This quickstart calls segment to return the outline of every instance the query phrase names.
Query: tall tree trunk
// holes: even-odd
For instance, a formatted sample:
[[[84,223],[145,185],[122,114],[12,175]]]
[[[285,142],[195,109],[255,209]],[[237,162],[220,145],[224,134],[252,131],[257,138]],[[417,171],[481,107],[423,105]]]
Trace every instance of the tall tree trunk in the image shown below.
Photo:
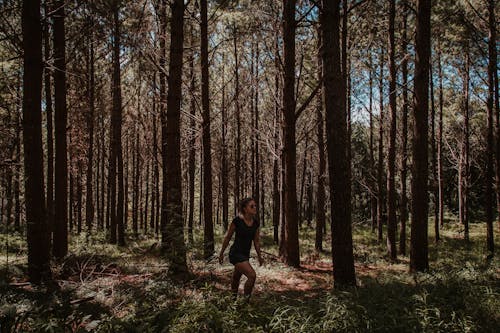
[[[204,188],[203,196],[204,202],[204,257],[209,258],[214,252],[214,238],[212,210],[212,174],[211,151],[211,139],[209,87],[208,48],[208,35],[207,0],[200,0],[201,12],[201,21],[200,25],[201,33],[201,72],[202,76],[201,81],[201,92],[203,115],[202,133],[203,157],[203,173]]]
[[[312,219],[313,199],[313,191],[312,174],[312,170],[309,170],[308,174],[307,185],[306,193],[307,199],[307,204],[306,215],[307,225],[310,229],[311,227]]]
[[[302,227],[303,218],[304,206],[304,190],[306,181],[307,161],[307,157],[308,145],[309,137],[307,132],[306,131],[305,145],[303,159],[303,163],[302,161],[303,166],[301,179],[301,183],[299,205],[299,211],[298,216],[299,226]]]
[[[203,152],[204,151],[200,150],[199,165],[200,174],[199,189],[199,194],[200,192],[199,199],[199,218],[198,225],[201,227],[203,219],[203,195],[202,197],[203,189]]]
[[[100,173],[101,163],[103,160],[101,152],[98,133],[97,134],[96,132],[96,144],[97,148],[96,165],[95,184],[94,183],[95,192],[94,199],[93,197],[94,203],[94,207],[96,215],[97,221],[96,227],[99,229],[101,218],[100,214],[101,210],[100,193],[100,177],[101,177]],[[96,129],[97,133],[100,129],[99,128]]]
[[[183,233],[181,167],[180,144],[180,112],[182,88],[182,68],[184,35],[183,31],[184,17],[184,0],[174,0],[171,4],[171,33],[167,104],[167,113],[162,122],[162,145],[163,169],[164,174],[163,181],[163,194],[165,198],[162,202],[162,244],[170,263],[168,271],[170,275],[184,278],[188,270],[186,260],[186,251]],[[208,219],[211,223],[211,215]],[[211,202],[206,203],[211,206]]]
[[[124,170],[124,181],[123,179],[124,185],[124,216],[123,220],[124,230],[127,230],[128,226],[129,204],[128,199],[129,201],[129,193],[128,195],[129,189],[129,154],[130,150],[129,145],[129,138],[127,135],[125,143]]]
[[[407,179],[407,175],[408,167],[407,169],[408,153],[407,145],[408,137],[408,107],[409,103],[408,98],[408,73],[407,44],[408,46],[407,32],[408,6],[406,2],[403,3],[403,16],[402,49],[402,55],[403,59],[401,64],[402,70],[402,81],[403,89],[402,93],[403,97],[402,114],[402,125],[401,170],[401,199],[400,208],[401,206],[400,219],[399,251],[402,255],[406,255],[406,226],[408,219]]]
[[[250,109],[251,121],[250,132],[251,150],[251,166],[250,170],[251,176],[251,195],[255,200],[256,194],[256,167],[257,163],[255,150],[256,150],[255,113],[255,97],[256,93],[255,80],[255,68],[256,64],[255,53],[255,42],[253,39],[251,42],[250,67]],[[260,202],[256,201],[257,205]]]
[[[222,159],[221,163],[222,183],[222,219],[223,223],[224,231],[227,231],[228,227],[228,211],[229,207],[228,188],[228,172],[227,149],[227,114],[225,97],[226,93],[225,88],[225,53],[223,53],[222,56],[222,100],[221,104],[222,120]],[[193,152],[193,167],[194,165],[194,150]],[[194,179],[193,184],[191,188],[194,189]],[[194,109],[194,99],[193,101],[193,111]],[[194,193],[193,195],[193,201],[194,199]]]
[[[156,105],[155,98],[153,98],[153,102],[152,123],[153,129],[152,138],[153,142],[152,163],[152,173],[153,171],[152,180],[151,206],[150,219],[150,228],[153,233],[155,231],[156,209],[157,204],[158,206],[157,196],[157,192],[159,185],[159,179],[157,171],[158,171],[157,160],[157,152],[158,154],[156,136],[157,132],[156,125]]]
[[[375,166],[374,151],[374,128],[373,105],[373,60],[371,52],[369,52],[369,112],[370,134],[369,144],[370,154],[370,175],[371,197],[371,229],[374,233],[377,225],[377,204],[378,192],[375,172],[376,168]]]
[[[55,97],[55,173],[57,176],[55,179],[55,204],[53,247],[53,253],[56,258],[61,258],[65,256],[68,250],[67,222],[68,216],[67,206],[68,198],[67,188],[68,176],[67,141],[66,135],[67,131],[66,83],[65,33],[65,18],[64,1],[58,0],[54,2],[53,18],[54,26],[54,60],[55,70],[54,75]]]
[[[387,177],[387,211],[388,215],[387,226],[387,248],[391,260],[396,260],[397,255],[396,248],[396,232],[397,226],[396,207],[395,170],[396,148],[397,111],[396,106],[396,81],[397,77],[395,59],[395,49],[394,26],[396,7],[395,0],[390,0],[389,21],[389,102],[390,126],[389,137],[390,135],[387,163],[388,176]]]
[[[326,222],[325,213],[325,205],[326,197],[325,190],[326,164],[324,142],[324,132],[323,128],[324,124],[323,115],[323,90],[320,90],[316,98],[316,119],[318,127],[317,136],[319,163],[319,169],[317,181],[316,218],[315,243],[315,248],[318,252],[323,250],[322,244],[323,240],[323,229]],[[322,74],[323,69],[321,56],[321,45],[322,47],[321,31],[318,31],[318,44],[317,65],[318,67],[317,71],[318,81],[322,80],[323,72]]]
[[[286,192],[285,183],[285,175],[286,165],[284,153],[284,147],[283,142],[280,153],[281,160],[280,158],[280,221],[280,226],[279,249],[279,254],[282,259],[286,256],[286,225],[285,202],[285,190]],[[283,124],[283,116],[281,111],[280,114],[280,123]],[[283,125],[281,130],[283,132]],[[281,133],[283,138],[284,135]]]
[[[469,63],[470,61],[468,51],[466,51],[465,60],[465,64],[463,82],[463,92],[464,90],[463,103],[464,120],[463,129],[460,162],[460,177],[461,183],[459,184],[460,188],[460,203],[459,208],[461,213],[460,216],[460,221],[464,228],[464,238],[467,242],[469,239],[469,208],[468,199],[469,177],[469,119],[470,115],[469,104],[469,92],[470,82]]]
[[[254,129],[255,133],[254,137],[255,141],[255,157],[256,163],[255,170],[255,176],[256,180],[255,185],[255,192],[253,196],[257,205],[261,204],[261,191],[260,182],[262,178],[260,177],[261,173],[261,159],[259,149],[259,84],[259,44],[256,42],[255,49],[255,70],[254,85],[256,88],[254,99],[255,128]],[[265,225],[265,221],[263,216],[261,222],[263,228]],[[260,211],[264,212],[264,205],[261,205],[259,209]]]
[[[101,187],[100,196],[101,194],[100,200],[101,208],[99,224],[101,231],[105,225],[107,231],[109,223],[108,221],[109,211],[106,207],[109,207],[107,203],[109,200],[109,196],[106,196],[106,193],[109,193],[108,188],[110,188],[106,186],[105,177],[106,168],[105,166],[106,156],[105,135],[105,131],[104,120],[105,116],[102,108],[101,107],[100,122],[100,126],[101,134],[100,136],[101,140],[100,145],[101,143],[100,151],[101,149]],[[105,207],[106,209],[106,216],[105,213]]]
[[[68,215],[69,233],[73,233],[74,228],[75,216],[74,211],[75,213],[74,200],[74,170],[72,160],[72,155],[70,150],[69,159],[69,182],[68,205]],[[69,145],[71,148],[71,132],[69,132]]]
[[[157,113],[158,107],[155,102],[155,111],[153,114],[153,146],[155,182],[155,203],[156,201],[154,224],[155,234],[159,236],[160,212],[161,205],[160,198],[160,179],[159,166],[158,151],[161,151],[158,146],[158,136],[157,123],[158,125]],[[156,87],[156,79],[155,75],[153,79],[154,83],[154,87]],[[164,101],[160,100],[160,113],[161,111],[161,106]],[[155,95],[156,97],[156,90]]]
[[[437,155],[438,171],[438,185],[439,207],[439,225],[442,227],[444,224],[444,200],[443,189],[444,185],[443,174],[443,148],[442,150],[443,142],[443,102],[444,104],[443,95],[443,76],[441,60],[441,49],[440,38],[438,38],[438,65],[439,87],[439,114],[438,127],[437,140],[438,150]]]
[[[77,218],[77,233],[80,234],[82,230],[82,166],[80,160],[77,165],[77,204],[76,202],[77,208],[76,212]]]
[[[146,172],[145,181],[146,185],[145,194],[145,199],[143,215],[144,224],[143,229],[143,233],[147,235],[148,225],[148,215],[149,195],[149,184],[150,182],[149,178],[150,174],[150,165],[149,161],[146,161]]]
[[[195,182],[196,164],[196,150],[195,146],[196,140],[196,136],[195,132],[196,124],[195,120],[196,116],[196,102],[194,94],[196,86],[196,80],[194,68],[194,37],[193,26],[190,25],[191,50],[190,57],[190,89],[191,93],[190,98],[190,127],[192,131],[190,138],[190,142],[188,162],[189,174],[189,207],[188,230],[188,238],[190,243],[193,244],[194,239],[193,234],[194,205]],[[222,126],[225,126],[224,121]]]
[[[121,45],[120,38],[119,4],[117,0],[113,4],[113,19],[114,23],[113,32],[113,87],[112,91],[113,99],[113,103],[111,124],[113,133],[111,142],[112,152],[110,160],[111,162],[112,172],[110,172],[111,186],[111,235],[110,240],[113,244],[117,242],[120,246],[125,246],[123,216],[124,197],[123,178],[123,164],[121,136],[122,130],[122,108],[121,85],[120,58],[120,49]]]
[[[378,156],[377,179],[377,191],[378,195],[377,200],[377,222],[378,238],[378,242],[381,242],[383,238],[383,230],[385,201],[384,180],[384,170],[383,172],[384,158],[383,150],[384,142],[384,116],[383,91],[384,63],[384,48],[382,46],[379,61],[380,70],[379,77],[379,108],[380,112],[379,117],[379,133]]]
[[[432,54],[431,56],[430,65],[429,82],[430,88],[431,110],[431,117],[430,121],[431,125],[431,152],[432,162],[431,166],[432,170],[431,190],[433,191],[434,215],[434,222],[435,242],[438,242],[440,238],[439,231],[439,218],[438,189],[437,182],[438,182],[436,154],[435,113],[434,88],[433,66],[432,61]]]
[[[487,249],[492,255],[494,252],[493,213],[493,157],[494,143],[493,132],[494,94],[496,89],[498,95],[498,87],[495,82],[494,72],[497,72],[497,66],[496,61],[497,57],[496,50],[496,37],[495,4],[494,0],[488,0],[489,22],[489,51],[488,74],[488,84],[487,119],[487,157],[486,180],[485,195],[486,193],[486,205],[485,205],[487,229]],[[498,115],[498,107],[496,111]]]
[[[140,174],[139,153],[139,130],[137,124],[134,129],[135,129],[135,139],[133,163],[133,191],[134,197],[133,195],[132,220],[132,229],[134,237],[138,237],[138,233],[139,201],[139,178]]]
[[[49,257],[50,247],[45,207],[43,176],[42,123],[41,108],[42,78],[42,28],[40,22],[40,0],[23,1],[22,8],[23,62],[23,130],[25,181],[25,193],[27,232],[28,255],[28,273],[30,281],[37,284],[52,277],[49,264]]]
[[[86,187],[86,221],[87,231],[90,233],[94,217],[93,194],[93,161],[94,139],[94,100],[95,102],[94,93],[95,80],[94,57],[93,34],[93,23],[92,14],[90,14],[90,23],[89,44],[89,70],[88,95],[89,111],[87,121],[88,133],[89,137],[87,153],[87,164]]]
[[[19,232],[21,227],[21,213],[20,190],[20,185],[21,163],[21,134],[20,113],[21,107],[17,107],[15,117],[15,127],[16,131],[15,142],[15,159],[16,163],[15,165],[14,188],[15,209],[14,218],[14,226],[15,230]],[[22,103],[20,96],[21,85],[18,83],[18,104]],[[49,232],[48,239],[50,239],[50,230]],[[50,242],[49,244],[49,253],[50,251]],[[24,108],[21,109],[24,110]]]
[[[284,146],[283,151],[285,163],[285,178],[283,184],[285,196],[285,234],[286,244],[285,261],[289,266],[300,267],[299,242],[298,235],[297,212],[296,175],[296,143],[295,134],[296,118],[295,114],[296,110],[295,87],[295,33],[296,29],[295,10],[296,0],[283,0],[283,39],[284,75],[283,100],[283,142]]]
[[[50,9],[47,0],[44,3],[44,9],[46,17],[44,21],[44,55],[45,59],[44,74],[45,101],[46,121],[47,154],[47,192],[46,203],[47,224],[49,229],[49,233],[52,234],[54,230],[54,155],[53,112],[52,97],[51,78],[52,72],[48,66],[51,55],[50,52],[50,38],[49,15]]]
[[[349,164],[347,148],[348,143],[345,104],[345,87],[342,80],[340,64],[339,26],[340,22],[340,0],[323,1],[323,10],[320,17],[323,45],[323,55],[324,76],[323,83],[327,128],[327,142],[329,169],[331,209],[332,223],[331,222],[333,274],[336,286],[356,284],[352,243],[351,210],[351,194],[349,181]]]
[[[414,97],[413,118],[413,137],[412,144],[413,158],[411,196],[411,213],[412,217],[410,247],[410,269],[412,272],[417,271],[423,271],[429,269],[428,258],[428,140],[429,65],[430,55],[430,32],[431,24],[430,20],[431,8],[431,0],[417,0],[416,25],[416,41],[415,46],[416,54],[414,88],[415,92]]]
[[[240,200],[241,186],[240,178],[241,148],[241,127],[239,93],[240,95],[239,86],[239,66],[237,44],[237,36],[238,32],[235,26],[234,28],[233,45],[234,49],[235,67],[234,66],[235,76],[235,95],[234,99],[235,103],[236,119],[237,132],[236,139],[236,145],[235,168],[235,199],[234,204],[235,208],[234,210],[237,214],[237,208]]]
[[[273,157],[273,228],[273,239],[276,244],[281,244],[279,234],[281,203],[280,189],[279,185],[280,179],[279,162],[280,164],[279,151],[280,151],[279,144],[279,128],[280,130],[279,121],[280,117],[279,94],[280,89],[279,84],[279,63],[277,57],[275,59],[275,76],[274,80],[275,96],[275,107],[273,120],[274,120],[273,132],[274,150],[275,153]],[[279,52],[276,42],[276,52]]]

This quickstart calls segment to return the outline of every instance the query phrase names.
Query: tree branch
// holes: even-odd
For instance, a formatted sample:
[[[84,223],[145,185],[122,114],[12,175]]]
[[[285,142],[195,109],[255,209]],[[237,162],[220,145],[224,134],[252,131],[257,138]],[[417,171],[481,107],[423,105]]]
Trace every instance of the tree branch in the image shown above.
[[[299,109],[297,111],[295,114],[295,119],[297,120],[301,114],[307,107],[316,95],[321,87],[323,80],[322,82],[322,78],[318,83],[314,90],[313,90],[309,96]]]

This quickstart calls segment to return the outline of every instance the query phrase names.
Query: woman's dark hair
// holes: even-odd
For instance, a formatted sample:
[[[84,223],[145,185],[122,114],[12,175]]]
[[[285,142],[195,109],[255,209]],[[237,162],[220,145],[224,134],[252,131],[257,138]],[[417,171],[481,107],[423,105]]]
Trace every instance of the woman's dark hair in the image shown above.
[[[251,197],[247,197],[241,200],[240,201],[238,207],[239,212],[242,214],[244,213],[244,209],[248,204],[249,202],[254,201],[256,201]]]

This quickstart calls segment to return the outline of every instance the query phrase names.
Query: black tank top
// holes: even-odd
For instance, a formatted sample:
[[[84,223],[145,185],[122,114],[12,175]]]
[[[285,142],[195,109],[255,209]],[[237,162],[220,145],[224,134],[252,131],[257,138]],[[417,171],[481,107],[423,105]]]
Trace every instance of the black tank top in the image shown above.
[[[252,226],[248,226],[243,219],[237,216],[232,221],[235,225],[235,239],[233,244],[230,249],[230,253],[237,253],[249,257],[250,253],[251,245],[254,238],[256,232],[259,226],[259,223],[257,219],[254,219]]]

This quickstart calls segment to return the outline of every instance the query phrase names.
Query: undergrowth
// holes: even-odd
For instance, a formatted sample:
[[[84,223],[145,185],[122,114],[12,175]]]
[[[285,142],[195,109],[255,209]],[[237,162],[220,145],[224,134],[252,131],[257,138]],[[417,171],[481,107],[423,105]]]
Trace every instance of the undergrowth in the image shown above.
[[[441,232],[443,238],[435,245],[430,226],[429,243],[430,272],[414,274],[408,272],[408,256],[399,255],[397,263],[389,262],[384,244],[379,244],[368,226],[354,225],[354,245],[358,287],[334,291],[331,285],[331,272],[305,271],[302,276],[318,278],[319,288],[299,288],[294,284],[299,271],[287,268],[270,256],[266,256],[266,266],[257,270],[257,290],[247,305],[240,295],[235,301],[229,291],[230,266],[204,262],[200,257],[202,246],[202,232],[195,233],[195,242],[189,246],[189,264],[194,276],[182,284],[171,281],[165,274],[167,263],[162,259],[157,239],[141,236],[138,240],[130,239],[126,248],[107,245],[103,234],[75,236],[71,237],[71,253],[64,261],[51,263],[59,289],[48,286],[36,287],[24,284],[26,269],[26,249],[21,235],[9,235],[10,247],[2,245],[0,291],[0,332],[30,331],[37,332],[329,332],[496,332],[500,326],[500,308],[499,259],[486,259],[484,224],[471,224],[470,242],[465,243],[460,226],[449,222]],[[331,252],[314,254],[314,231],[305,226],[301,231],[301,254],[305,268],[331,262]],[[278,252],[272,241],[272,229],[264,227],[262,241],[264,250],[269,253]],[[7,236],[0,236],[0,243],[5,245]],[[219,245],[222,235],[219,231],[216,235]],[[327,234],[325,249],[330,241]],[[6,268],[7,253],[10,262]]]

